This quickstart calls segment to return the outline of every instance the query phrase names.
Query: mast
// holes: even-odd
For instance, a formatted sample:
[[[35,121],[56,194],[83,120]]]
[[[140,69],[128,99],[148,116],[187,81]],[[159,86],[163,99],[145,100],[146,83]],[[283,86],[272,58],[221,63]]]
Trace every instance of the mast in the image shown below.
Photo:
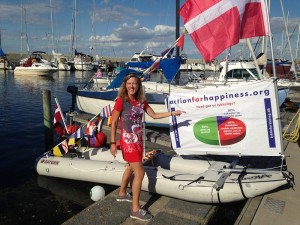
[[[179,37],[180,33],[179,29],[180,25],[180,19],[178,11],[179,11],[180,7],[180,0],[176,0],[176,35],[175,39],[176,41]],[[176,56],[179,56],[179,47],[176,47]]]
[[[300,22],[298,22],[298,35],[296,45],[295,55],[295,59],[298,59],[298,53],[299,47],[299,43],[300,29]]]
[[[273,43],[273,39],[271,30],[270,25],[270,8],[271,0],[266,0],[267,8],[266,6],[267,10],[268,19],[269,23],[268,24],[270,32],[269,35],[269,39],[271,55],[272,62],[273,76],[276,80],[277,75],[276,72],[275,61],[274,52]]]
[[[54,36],[53,21],[53,13],[52,0],[50,0],[50,12],[51,26],[51,32],[52,46],[52,50],[54,50]]]
[[[21,10],[21,36],[20,41],[21,43],[20,42],[21,50],[21,59],[23,56],[23,5],[22,3]]]
[[[296,78],[295,68],[294,61],[294,60],[291,47],[290,40],[288,32],[287,20],[286,19],[283,7],[282,0],[280,0],[280,1],[282,12],[285,28],[286,36],[287,39],[290,52],[291,60],[292,63],[290,71],[292,71],[292,72]]]
[[[95,35],[94,25],[95,21],[95,0],[93,0],[93,4],[92,17],[92,30],[91,37],[92,35],[91,39],[90,54],[91,56],[92,54],[92,52],[94,48],[94,44],[96,36]]]
[[[178,12],[180,8],[180,0],[176,0],[176,13],[175,11],[176,19],[176,35],[175,39],[176,41],[179,37],[180,33],[179,29],[180,25],[180,17]],[[180,70],[179,70],[176,76],[175,76],[176,78],[176,82],[174,83],[179,84],[180,76]],[[179,47],[177,45],[176,50],[176,57],[179,57],[180,53]],[[170,90],[169,91],[170,93]]]
[[[76,34],[76,0],[73,0],[73,6],[72,21],[72,34],[71,49],[71,55],[75,54],[74,53],[74,49],[76,49],[76,36],[75,38]]]

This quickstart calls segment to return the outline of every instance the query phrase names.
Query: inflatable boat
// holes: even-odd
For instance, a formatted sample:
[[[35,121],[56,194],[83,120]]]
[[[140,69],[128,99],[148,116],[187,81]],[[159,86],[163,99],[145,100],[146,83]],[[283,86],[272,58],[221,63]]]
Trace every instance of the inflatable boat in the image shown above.
[[[252,169],[239,166],[237,161],[230,162],[216,161],[194,156],[185,156],[170,155],[159,152],[155,152],[151,158],[145,161],[144,166],[146,173],[142,185],[142,190],[188,201],[206,203],[224,203],[238,201],[257,196],[274,190],[289,183],[290,179],[288,171]],[[85,152],[72,153],[68,153],[61,157],[45,154],[37,160],[36,169],[39,175],[99,183],[119,186],[126,164],[123,160],[121,152],[118,153],[116,158],[114,159],[107,148],[91,148]]]

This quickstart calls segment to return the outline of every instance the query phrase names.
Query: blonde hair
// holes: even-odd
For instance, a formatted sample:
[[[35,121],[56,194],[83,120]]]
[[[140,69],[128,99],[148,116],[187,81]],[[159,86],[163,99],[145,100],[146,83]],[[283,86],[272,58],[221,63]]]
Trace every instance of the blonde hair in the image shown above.
[[[124,78],[118,93],[118,97],[124,98],[126,101],[130,100],[128,94],[126,87],[126,85],[127,81],[131,78],[136,78],[138,87],[138,89],[134,96],[137,101],[138,99],[138,102],[143,103],[146,99],[143,89],[142,84],[140,78],[136,75],[138,74],[131,73],[127,75]]]

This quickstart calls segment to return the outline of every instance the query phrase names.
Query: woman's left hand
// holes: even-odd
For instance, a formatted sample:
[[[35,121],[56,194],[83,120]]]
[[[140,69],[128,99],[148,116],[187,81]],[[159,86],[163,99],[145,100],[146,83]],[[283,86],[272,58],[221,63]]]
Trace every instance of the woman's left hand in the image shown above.
[[[183,113],[187,113],[185,111],[181,110],[176,110],[171,112],[172,114],[172,116],[179,116]]]

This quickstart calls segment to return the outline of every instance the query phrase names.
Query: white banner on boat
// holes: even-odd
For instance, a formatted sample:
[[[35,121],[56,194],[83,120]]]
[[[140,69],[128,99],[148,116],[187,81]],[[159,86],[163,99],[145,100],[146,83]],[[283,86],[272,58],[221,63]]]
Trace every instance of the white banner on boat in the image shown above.
[[[207,154],[230,155],[251,155],[276,156],[281,155],[282,151],[281,129],[279,127],[279,112],[277,102],[277,89],[272,81],[262,81],[260,82],[252,82],[231,86],[217,86],[205,87],[202,89],[179,92],[170,94],[169,103],[169,107],[173,110],[181,109],[187,112],[179,117],[170,117],[171,131],[170,131],[173,148],[179,155],[203,155]]]

